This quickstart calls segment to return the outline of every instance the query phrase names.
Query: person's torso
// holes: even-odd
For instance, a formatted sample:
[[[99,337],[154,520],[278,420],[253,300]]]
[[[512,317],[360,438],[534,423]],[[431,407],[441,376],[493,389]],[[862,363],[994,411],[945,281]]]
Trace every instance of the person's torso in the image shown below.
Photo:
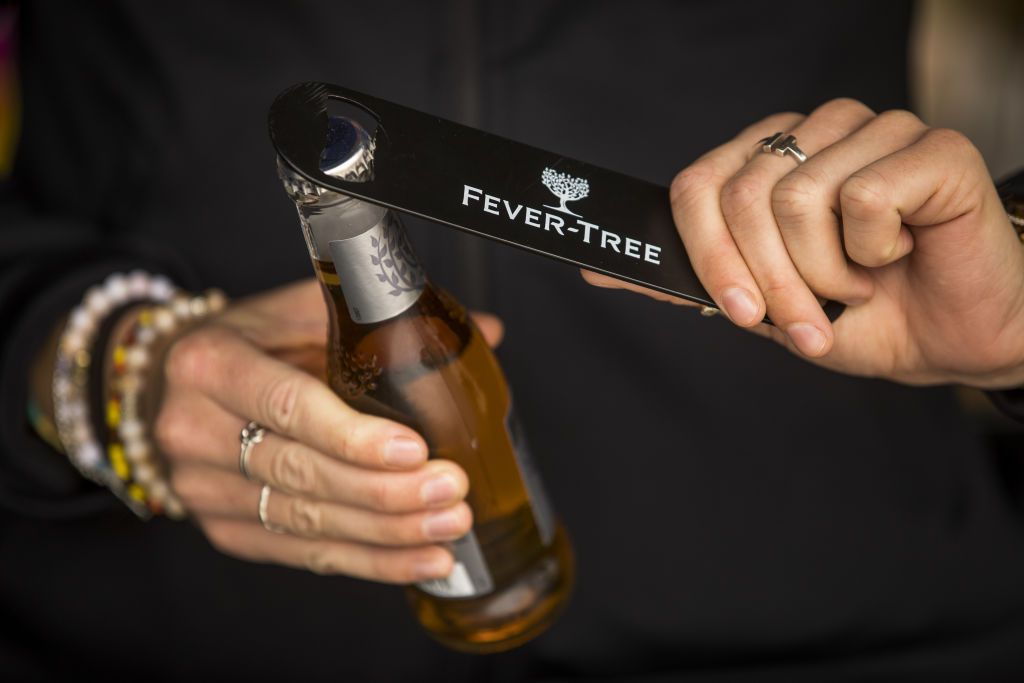
[[[568,612],[550,632],[515,654],[472,660],[436,648],[411,623],[397,589],[221,560],[190,529],[158,524],[131,534],[138,552],[164,553],[155,537],[188,551],[171,572],[155,561],[146,576],[174,617],[174,642],[196,652],[193,664],[165,661],[170,672],[252,665],[278,638],[287,644],[288,664],[353,680],[457,680],[655,675],[726,668],[750,672],[824,661],[869,662],[904,648],[915,653],[957,652],[1023,613],[1024,537],[985,452],[946,390],[909,388],[828,373],[726,323],[633,295],[588,287],[572,268],[416,221],[408,221],[429,274],[468,302],[500,314],[508,329],[500,354],[535,458],[574,542],[580,571]],[[906,106],[907,6],[903,3],[637,3],[514,2],[421,3],[178,3],[88,10],[74,3],[26,14],[26,120],[20,176],[49,208],[98,220],[107,228],[164,243],[192,264],[204,283],[243,296],[311,274],[294,210],[277,181],[266,125],[267,108],[279,90],[302,79],[333,82],[668,186],[675,172],[757,119],[781,110],[806,111],[834,96],[856,97],[877,110]],[[263,673],[288,672],[283,661],[263,664]],[[137,646],[149,654],[161,645],[142,641]]]

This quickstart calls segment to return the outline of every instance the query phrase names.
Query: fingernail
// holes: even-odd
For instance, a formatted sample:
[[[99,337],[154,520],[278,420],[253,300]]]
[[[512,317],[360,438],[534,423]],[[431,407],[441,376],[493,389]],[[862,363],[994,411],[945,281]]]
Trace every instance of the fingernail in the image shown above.
[[[722,295],[723,304],[730,318],[735,322],[742,325],[747,325],[754,322],[758,313],[758,306],[752,294],[743,288],[735,287],[725,290]]]
[[[458,485],[454,478],[449,474],[445,473],[428,480],[423,485],[421,489],[421,500],[426,504],[437,504],[455,499],[458,489]]]
[[[384,462],[388,465],[396,467],[409,467],[418,464],[424,460],[427,454],[419,441],[408,437],[400,436],[391,439],[386,445],[383,456]]]
[[[462,535],[461,523],[459,518],[453,511],[445,511],[429,515],[423,521],[422,526],[424,534],[429,540],[451,540]]]
[[[824,348],[826,343],[826,336],[816,326],[806,323],[796,323],[789,326],[786,331],[790,338],[800,351],[806,355],[814,357],[818,356]]]
[[[413,571],[419,580],[425,580],[439,578],[445,578],[449,572],[449,563],[442,558],[432,558],[434,559],[416,561],[413,566]]]

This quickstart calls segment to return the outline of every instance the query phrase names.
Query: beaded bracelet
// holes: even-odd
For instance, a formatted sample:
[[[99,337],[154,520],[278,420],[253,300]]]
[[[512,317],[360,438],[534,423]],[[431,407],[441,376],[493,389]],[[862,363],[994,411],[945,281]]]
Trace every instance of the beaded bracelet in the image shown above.
[[[146,307],[139,311],[121,339],[112,345],[111,374],[107,383],[106,411],[107,435],[107,457],[110,467],[124,483],[128,494],[135,500],[145,505],[152,514],[166,513],[175,518],[183,516],[183,509],[178,500],[172,497],[156,461],[149,443],[145,438],[141,420],[140,404],[146,380],[142,372],[148,364],[149,346],[157,337],[154,321],[154,308]],[[165,327],[169,333],[173,329],[173,319]]]
[[[178,519],[185,517],[184,507],[168,486],[165,463],[160,460],[146,434],[148,397],[144,390],[147,381],[146,372],[154,355],[154,347],[180,327],[222,310],[226,304],[226,297],[218,290],[211,290],[202,295],[189,298],[179,294],[167,305],[148,307],[141,310],[118,343],[112,347],[112,375],[109,383],[106,407],[108,431],[107,452],[110,466],[124,484],[129,495],[138,502],[147,505],[150,512]]]
[[[107,393],[105,404],[107,433],[106,446],[108,464],[123,483],[129,496],[134,500],[147,506],[150,512],[158,514],[164,511],[163,502],[150,494],[148,488],[154,477],[150,451],[145,441],[132,439],[136,435],[131,426],[133,422],[126,415],[137,416],[140,394],[144,386],[144,380],[138,373],[126,374],[129,367],[138,368],[143,365],[137,360],[145,352],[132,346],[143,339],[150,340],[154,335],[151,327],[152,309],[147,307],[135,312],[134,318],[120,339],[111,345],[111,371],[106,383]]]
[[[127,494],[121,481],[109,466],[93,429],[88,397],[89,371],[93,358],[97,331],[104,320],[116,309],[135,302],[166,302],[174,296],[175,288],[166,277],[151,275],[142,271],[134,271],[127,275],[116,273],[109,276],[102,285],[91,287],[86,293],[81,304],[72,310],[57,347],[52,386],[55,426],[61,443],[70,461],[83,476],[108,488],[137,514],[145,514],[145,508]]]

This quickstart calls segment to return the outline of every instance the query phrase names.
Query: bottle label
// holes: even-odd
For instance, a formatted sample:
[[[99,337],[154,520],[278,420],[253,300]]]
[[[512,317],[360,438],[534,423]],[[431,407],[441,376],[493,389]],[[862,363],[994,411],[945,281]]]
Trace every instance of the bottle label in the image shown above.
[[[494,583],[474,532],[470,532],[449,545],[454,557],[453,569],[448,577],[419,583],[416,587],[431,595],[443,598],[461,598],[476,597],[493,591]]]
[[[505,422],[522,481],[527,493],[542,543],[546,546],[550,545],[554,537],[555,527],[553,510],[543,485],[539,472],[531,455],[522,429],[510,401],[510,407]]]
[[[411,247],[404,229],[398,224],[391,212],[387,212],[383,220],[369,230],[351,238],[330,241],[328,245],[339,279],[344,298],[353,321],[363,324],[377,323],[397,316],[409,308],[417,301],[425,286],[425,275]]]

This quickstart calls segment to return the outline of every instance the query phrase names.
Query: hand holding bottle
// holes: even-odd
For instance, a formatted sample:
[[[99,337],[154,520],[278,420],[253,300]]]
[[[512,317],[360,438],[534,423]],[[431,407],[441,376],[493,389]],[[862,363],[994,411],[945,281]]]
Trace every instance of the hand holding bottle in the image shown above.
[[[169,464],[171,486],[216,549],[240,558],[386,582],[405,583],[447,576],[452,566],[451,552],[437,544],[463,536],[471,528],[472,516],[464,500],[468,488],[466,473],[455,463],[440,459],[427,460],[427,448],[421,436],[404,425],[354,411],[324,384],[326,312],[318,284],[309,280],[244,300],[175,341],[166,358],[162,406],[155,422],[155,438]],[[239,431],[251,419],[269,430],[263,441],[253,447],[248,464],[253,482],[239,473]],[[263,481],[273,487],[267,510],[267,520],[288,530],[285,534],[267,533],[256,516]],[[479,315],[474,318],[490,345],[501,338],[502,325],[494,316]]]

